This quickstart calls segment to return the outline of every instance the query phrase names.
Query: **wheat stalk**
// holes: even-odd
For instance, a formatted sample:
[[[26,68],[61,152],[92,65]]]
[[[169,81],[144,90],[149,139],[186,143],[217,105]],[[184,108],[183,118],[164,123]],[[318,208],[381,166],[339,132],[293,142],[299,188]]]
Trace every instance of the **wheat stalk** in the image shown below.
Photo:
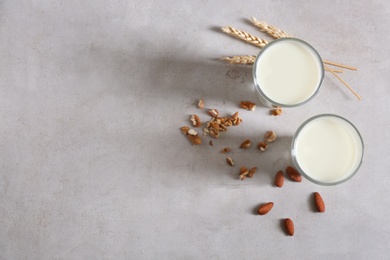
[[[258,21],[256,18],[252,17],[251,16],[251,21],[254,25],[260,29],[260,31],[265,32],[271,36],[276,39],[280,38],[293,37],[293,36],[286,32],[281,30],[278,28],[272,25],[267,24],[265,21]]]
[[[256,56],[250,55],[246,55],[242,56],[239,56],[225,57],[220,60],[222,60],[230,64],[236,64],[247,65],[251,65],[254,63]]]
[[[324,63],[324,68],[328,70],[330,72],[340,81],[356,96],[360,101],[363,98],[351,87],[339,76],[331,69],[326,65]]]
[[[332,69],[333,72],[338,73],[343,73],[343,70]],[[330,70],[325,68],[324,70],[327,71],[331,72],[330,71]]]
[[[325,60],[323,60],[324,65],[325,64],[332,65],[338,67],[347,69],[356,71],[357,69],[356,67],[348,66],[349,65],[344,65],[329,61]],[[335,71],[334,69],[333,71]]]
[[[221,60],[226,62],[230,64],[243,65],[253,65],[255,61],[256,57],[255,55],[244,55],[240,56],[236,56],[226,57],[221,58]],[[333,72],[338,73],[343,73],[343,71],[342,70],[332,69]],[[325,71],[330,71],[329,69],[325,68]]]
[[[245,42],[250,43],[258,47],[263,48],[269,42],[256,36],[250,34],[244,31],[236,29],[230,26],[228,26],[226,27],[221,28],[223,32],[224,32],[232,36],[245,41]]]

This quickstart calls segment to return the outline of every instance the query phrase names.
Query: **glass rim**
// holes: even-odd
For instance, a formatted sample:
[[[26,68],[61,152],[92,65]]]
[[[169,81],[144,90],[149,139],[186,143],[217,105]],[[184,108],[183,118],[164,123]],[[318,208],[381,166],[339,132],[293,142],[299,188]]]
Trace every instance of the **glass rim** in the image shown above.
[[[314,183],[319,185],[326,186],[331,186],[339,184],[344,182],[350,179],[357,173],[360,168],[363,161],[364,153],[364,142],[362,137],[359,131],[354,124],[347,119],[341,116],[334,114],[320,114],[310,118],[303,122],[300,126],[296,131],[293,137],[291,147],[291,152],[292,160],[294,165],[297,169],[305,178]],[[332,182],[324,182],[316,180],[311,177],[307,174],[305,172],[300,166],[297,160],[295,153],[296,147],[295,149],[296,143],[297,137],[298,137],[302,129],[306,126],[311,122],[317,119],[324,117],[334,117],[340,119],[348,124],[353,128],[356,133],[358,137],[357,143],[360,139],[361,149],[362,149],[359,163],[352,173],[343,179],[338,181]]]
[[[280,38],[272,41],[265,46],[258,54],[255,59],[252,71],[255,88],[256,90],[265,100],[273,105],[287,108],[292,107],[297,107],[301,105],[305,104],[315,97],[318,93],[322,85],[325,73],[322,59],[320,55],[315,48],[305,41],[298,38],[290,37]],[[320,65],[320,73],[321,73],[319,82],[317,87],[313,94],[308,98],[301,102],[294,104],[285,104],[277,102],[268,97],[261,89],[257,81],[256,71],[257,69],[258,61],[264,52],[273,45],[283,41],[294,41],[299,42],[311,49],[316,57],[319,61]]]

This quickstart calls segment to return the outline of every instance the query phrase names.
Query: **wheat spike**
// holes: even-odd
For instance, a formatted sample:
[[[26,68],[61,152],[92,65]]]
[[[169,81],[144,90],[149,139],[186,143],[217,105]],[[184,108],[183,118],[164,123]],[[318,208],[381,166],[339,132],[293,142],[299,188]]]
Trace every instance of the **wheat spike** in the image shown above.
[[[258,47],[263,48],[269,42],[256,36],[250,34],[244,31],[236,29],[230,26],[228,26],[222,28],[222,31],[235,37],[239,39],[243,40],[248,43],[250,43]]]
[[[225,61],[230,64],[236,64],[247,65],[251,65],[254,63],[256,56],[250,55],[245,55],[243,56],[239,56],[225,57],[221,59],[224,61]]]
[[[274,26],[268,24],[264,21],[258,21],[256,18],[252,17],[251,16],[251,21],[254,25],[260,29],[260,31],[265,32],[271,36],[272,37],[276,39],[280,38],[293,37],[293,36],[286,32],[281,30],[278,28]]]

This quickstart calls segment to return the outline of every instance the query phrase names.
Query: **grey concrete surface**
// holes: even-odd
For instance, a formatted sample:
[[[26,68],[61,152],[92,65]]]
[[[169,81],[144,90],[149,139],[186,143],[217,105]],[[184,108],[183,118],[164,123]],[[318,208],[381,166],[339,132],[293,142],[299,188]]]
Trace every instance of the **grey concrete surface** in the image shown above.
[[[390,57],[389,45],[390,5],[388,1],[133,1],[120,0],[68,1],[26,1],[2,0],[0,7],[0,259],[389,259],[390,247],[389,135]],[[364,99],[359,101],[331,75],[327,74],[321,91],[313,101],[302,107],[286,110],[281,117],[271,117],[267,108],[261,106],[254,95],[251,68],[226,65],[216,59],[229,55],[257,54],[259,49],[223,34],[216,29],[227,24],[271,40],[247,22],[251,15],[271,23],[312,44],[324,58],[358,67],[358,72],[345,71],[342,75]],[[276,171],[290,164],[289,147],[294,130],[307,118],[320,113],[335,113],[346,117],[358,127],[365,141],[365,155],[363,164],[357,175],[348,182],[333,187],[322,187],[305,180],[299,184],[286,181],[282,190],[272,186],[272,180]],[[230,129],[210,147],[206,136],[202,145],[193,147],[178,130],[180,126],[189,124],[188,116],[196,112],[204,122],[210,117],[194,105],[197,97],[204,97],[207,108],[217,108],[223,115],[240,111],[244,123]],[[274,130],[280,137],[264,154],[253,148],[244,151],[237,148],[244,139],[259,141],[266,130]],[[313,191],[322,193],[327,208],[324,214],[314,213],[310,198]],[[236,178],[240,165],[255,166],[259,169],[254,178],[241,181]],[[296,233],[294,237],[285,236],[280,220],[289,216],[295,223]],[[267,216],[257,216],[254,211],[260,204],[269,201],[275,202],[274,208]],[[230,146],[237,166],[229,167],[219,149]],[[254,112],[244,111],[237,106],[242,99],[256,101],[258,106]]]

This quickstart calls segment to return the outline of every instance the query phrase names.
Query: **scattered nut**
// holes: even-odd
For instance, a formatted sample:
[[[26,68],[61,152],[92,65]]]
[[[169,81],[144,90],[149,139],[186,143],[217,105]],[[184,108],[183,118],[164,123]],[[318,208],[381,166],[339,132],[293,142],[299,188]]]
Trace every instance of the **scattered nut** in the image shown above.
[[[275,180],[274,182],[276,186],[280,188],[281,187],[283,186],[284,182],[284,178],[283,171],[280,170],[280,172],[279,170],[275,176]]]
[[[199,134],[193,129],[189,129],[187,133],[189,135],[196,136]]]
[[[231,120],[233,125],[239,125],[242,121],[242,120],[239,116],[238,112],[236,112],[232,115]]]
[[[253,167],[253,168],[249,170],[244,166],[243,165],[240,169],[240,171],[239,176],[241,180],[244,180],[246,177],[251,178],[252,178],[257,169],[257,167]]]
[[[248,171],[245,172],[239,175],[240,179],[243,181],[246,177],[246,175],[250,172]]]
[[[213,143],[211,139],[209,142],[210,147],[211,146],[213,146]]]
[[[242,121],[242,119],[240,118],[236,118],[238,119],[234,119],[232,123],[232,124],[236,126],[237,125],[239,125]]]
[[[248,178],[252,178],[254,174],[257,170],[257,167],[253,167],[250,171],[249,169],[249,173],[247,174]]]
[[[219,113],[217,109],[213,109],[208,111],[209,114],[213,117],[211,121],[207,122],[206,126],[207,130],[204,130],[204,135],[210,134],[209,135],[214,138],[218,138],[220,134],[220,132],[226,132],[230,126],[240,124],[243,120],[238,116],[238,112],[235,113],[232,118],[223,117],[219,117]]]
[[[262,141],[263,142],[259,142],[258,145],[258,149],[263,152],[264,151],[267,149],[268,145],[266,142]]]
[[[195,145],[198,145],[202,143],[202,141],[201,137],[200,137],[197,135],[188,135],[189,140]]]
[[[226,153],[230,152],[230,148],[228,147],[225,148],[220,151],[222,153]]]
[[[219,115],[219,113],[217,109],[212,109],[208,111],[209,115],[215,118],[217,118]]]
[[[203,109],[204,107],[204,102],[203,98],[200,98],[198,103],[198,107],[199,109]]]
[[[290,179],[296,182],[301,182],[302,180],[300,173],[293,167],[292,166],[288,166],[286,169],[286,172]]]
[[[240,169],[240,174],[245,172],[249,170],[244,166],[243,165]]]
[[[196,115],[194,114],[190,116],[190,120],[192,123],[194,127],[198,127],[202,125],[202,124],[199,117]]]
[[[314,200],[317,210],[322,213],[325,212],[325,204],[321,196],[318,192],[315,192],[313,195]]]
[[[187,135],[189,130],[191,129],[187,126],[184,126],[180,128],[181,132],[185,135]]]
[[[242,180],[244,180],[249,173],[248,169],[244,166],[243,165],[240,169],[239,179],[240,178]]]
[[[233,166],[234,166],[234,162],[232,158],[231,157],[227,157],[226,160],[228,164],[228,165]]]
[[[195,130],[191,129],[187,126],[184,126],[180,128],[183,134],[187,136],[188,136],[188,138],[194,145],[198,145],[201,144],[202,140],[198,135],[198,134]]]
[[[294,224],[292,220],[288,218],[284,219],[284,224],[286,233],[290,236],[293,236],[294,234]]]
[[[264,137],[264,141],[269,143],[275,141],[277,137],[278,136],[274,133],[276,132],[271,131],[267,131]]]
[[[221,124],[219,126],[219,130],[220,132],[224,132],[227,131],[227,127],[225,125]]]
[[[217,131],[219,131],[220,127],[219,128],[219,123],[216,121],[211,121],[213,122],[209,122],[209,127]]]
[[[229,127],[233,125],[232,120],[230,118],[226,118],[226,119],[223,123],[224,126]]]
[[[241,101],[240,103],[240,107],[247,110],[254,111],[256,107],[256,104],[250,101]]]
[[[240,148],[246,149],[250,147],[251,143],[249,139],[246,139],[240,146]]]
[[[273,202],[269,202],[265,204],[263,204],[263,205],[259,207],[258,212],[259,215],[264,215],[266,214],[273,208],[274,204]]]
[[[278,116],[282,114],[283,112],[281,107],[278,107],[276,108],[272,110],[271,109],[271,114],[274,116]]]
[[[209,133],[211,137],[218,138],[219,136],[220,125],[219,124],[217,121],[211,121],[207,123],[207,128],[208,126]]]
[[[210,133],[208,134],[212,137],[217,138],[219,137],[219,131],[214,129],[210,129]]]
[[[240,113],[236,112],[230,117],[233,119],[234,119],[238,118],[239,114]]]

